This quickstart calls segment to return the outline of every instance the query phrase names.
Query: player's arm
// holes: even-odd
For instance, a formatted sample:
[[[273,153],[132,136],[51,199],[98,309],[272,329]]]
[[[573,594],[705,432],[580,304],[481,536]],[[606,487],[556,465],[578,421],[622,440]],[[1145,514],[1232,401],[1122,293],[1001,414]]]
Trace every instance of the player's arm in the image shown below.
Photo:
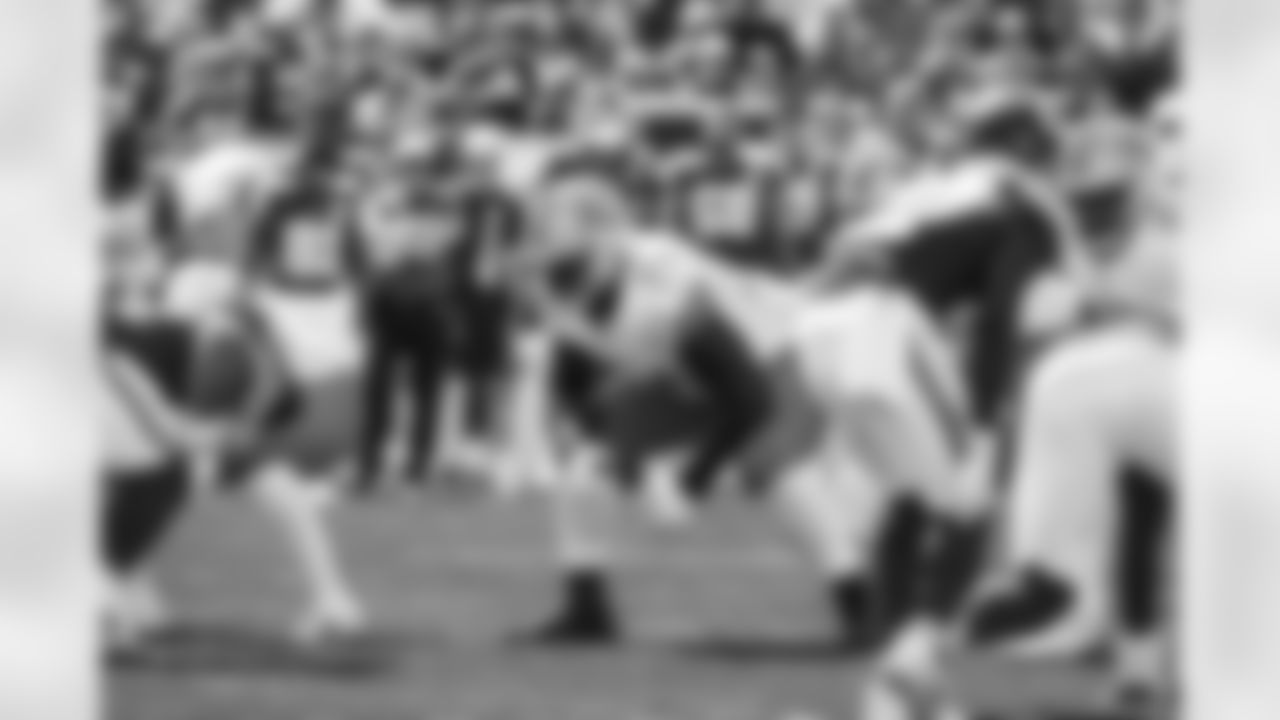
[[[247,345],[254,357],[255,378],[247,405],[248,416],[269,426],[274,425],[294,413],[300,400],[291,377],[288,364],[278,340],[258,308],[248,302],[242,302],[237,309],[239,321],[247,337]]]
[[[1076,214],[1067,201],[1062,192],[1052,187],[1045,181],[1025,173],[1013,171],[1009,176],[1016,192],[1033,207],[1050,226],[1057,248],[1059,267],[1085,297],[1092,296],[1098,287],[1098,269],[1088,249],[1086,236]]]
[[[918,223],[919,214],[903,194],[890,198],[865,215],[846,223],[835,234],[811,275],[804,284],[821,289],[834,287],[865,272],[877,272],[883,263],[886,249],[908,235]]]
[[[551,265],[555,259],[525,257],[508,266],[507,274],[524,306],[534,314],[543,328],[556,338],[596,358],[612,363],[620,353],[603,327],[589,318],[569,301],[563,298],[561,292],[553,286]]]
[[[206,454],[214,451],[222,445],[224,434],[217,424],[202,421],[188,413],[167,398],[155,382],[137,363],[120,353],[108,352],[105,358],[105,374],[112,391],[120,397],[150,434],[170,446],[189,454]]]

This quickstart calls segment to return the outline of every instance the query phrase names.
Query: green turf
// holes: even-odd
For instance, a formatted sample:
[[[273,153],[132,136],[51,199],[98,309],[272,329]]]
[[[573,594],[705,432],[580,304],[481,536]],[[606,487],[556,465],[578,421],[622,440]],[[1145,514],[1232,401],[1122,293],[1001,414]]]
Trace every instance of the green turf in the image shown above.
[[[777,720],[793,716],[854,720],[851,699],[860,675],[855,661],[822,651],[830,623],[815,575],[782,527],[763,509],[731,507],[716,511],[709,522],[675,533],[657,533],[637,523],[630,534],[647,550],[629,563],[621,586],[632,640],[622,648],[575,652],[522,645],[510,639],[549,612],[555,594],[543,515],[536,502],[505,505],[402,493],[340,512],[339,525],[344,549],[377,623],[370,636],[321,651],[302,651],[281,638],[301,601],[273,529],[251,505],[212,500],[192,516],[162,560],[160,578],[183,617],[183,626],[141,656],[111,670],[108,717],[119,720]],[[1038,720],[1045,708],[1088,706],[1099,684],[1087,671],[968,660],[957,663],[962,687],[975,701],[1015,720]]]

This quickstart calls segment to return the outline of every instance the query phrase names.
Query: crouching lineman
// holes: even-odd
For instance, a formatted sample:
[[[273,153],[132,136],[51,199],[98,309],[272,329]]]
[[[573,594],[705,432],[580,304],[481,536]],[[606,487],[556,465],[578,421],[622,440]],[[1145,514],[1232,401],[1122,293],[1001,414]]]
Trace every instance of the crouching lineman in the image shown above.
[[[1067,653],[1084,649],[1079,643],[1108,630],[1119,629],[1116,678],[1122,691],[1150,691],[1169,681],[1169,663],[1162,641],[1164,599],[1171,589],[1165,570],[1173,520],[1174,376],[1177,359],[1170,193],[1177,192],[1164,167],[1148,179],[1140,212],[1145,228],[1101,272],[1088,295],[1076,294],[1075,310],[1098,316],[1051,347],[1031,367],[1023,392],[1009,497],[1005,507],[1002,554],[996,580],[976,594],[961,618],[956,604],[934,615],[932,622],[947,623],[969,643],[1024,653]],[[918,621],[891,651],[862,698],[866,718],[966,716],[945,696],[939,665],[943,625]]]
[[[129,439],[168,438],[159,448],[168,448],[191,434],[184,446],[202,447],[200,469],[205,477],[249,490],[281,528],[307,591],[308,605],[295,628],[300,639],[311,641],[360,627],[365,614],[342,568],[326,520],[343,463],[356,456],[360,435],[358,408],[364,359],[355,291],[340,271],[338,224],[322,198],[299,194],[282,198],[266,217],[257,239],[265,255],[259,268],[244,273],[227,265],[225,274],[201,265],[178,266],[165,285],[155,282],[156,304],[174,321],[142,334],[137,329],[108,333],[110,378],[120,378],[118,397],[144,399],[132,425],[121,412],[109,418],[109,435],[111,452],[128,452]],[[176,518],[191,479],[171,451],[144,466],[155,482],[113,483],[107,543],[115,566],[136,574]],[[226,428],[219,458],[211,458],[209,431],[193,414],[221,419]],[[133,357],[168,394],[146,391],[141,374],[125,372]]]
[[[102,361],[104,377],[100,402],[106,482],[102,536],[108,588],[106,615],[108,642],[116,649],[131,645],[168,622],[168,610],[162,597],[145,573],[148,562],[181,515],[191,493],[196,471],[223,448],[227,434],[211,422],[190,412],[188,400],[189,372],[198,348],[193,326],[169,315],[163,293],[167,262],[147,226],[145,205],[140,204],[121,209],[126,222],[114,224],[107,242],[108,285],[106,289]]]
[[[553,379],[554,391],[576,430],[587,437],[556,488],[558,543],[566,569],[564,598],[559,613],[540,634],[541,639],[580,642],[607,641],[618,631],[608,574],[615,560],[612,478],[636,480],[655,455],[663,462],[674,448],[693,453],[677,484],[695,498],[704,497],[782,411],[775,385],[787,379],[768,363],[769,354],[739,318],[743,310],[726,308],[726,287],[740,282],[729,270],[675,238],[641,229],[611,185],[593,175],[572,175],[559,179],[545,208],[551,210],[546,265],[534,275],[543,287],[525,289],[539,307],[540,322],[551,330],[561,348]],[[816,540],[841,625],[851,639],[865,628],[867,595],[858,551],[870,542],[856,536],[880,505],[876,484],[812,472],[809,477],[786,482],[786,500],[798,514],[800,530]],[[790,330],[786,322],[754,317],[778,335]],[[743,302],[767,312],[758,293],[740,292]],[[840,490],[822,484],[844,482]]]

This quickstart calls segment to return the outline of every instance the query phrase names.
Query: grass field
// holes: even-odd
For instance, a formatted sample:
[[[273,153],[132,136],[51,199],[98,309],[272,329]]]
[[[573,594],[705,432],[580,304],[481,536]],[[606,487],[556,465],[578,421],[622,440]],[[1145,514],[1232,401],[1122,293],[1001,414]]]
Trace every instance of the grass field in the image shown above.
[[[182,616],[182,626],[139,657],[113,667],[108,688],[111,720],[781,720],[790,716],[855,720],[850,703],[860,673],[855,661],[822,651],[829,620],[816,577],[781,527],[764,509],[727,505],[696,528],[659,534],[638,524],[631,533],[645,550],[627,564],[621,587],[632,641],[614,649],[579,651],[528,646],[511,640],[550,612],[555,594],[545,521],[536,499],[503,504],[401,491],[338,513],[343,547],[377,623],[369,636],[323,650],[302,651],[281,639],[301,600],[273,528],[250,506],[239,501],[209,501],[186,522],[162,560],[159,578]],[[1087,671],[963,658],[956,661],[965,695],[1013,720],[1040,720],[1044,709],[1090,707],[1099,679]]]

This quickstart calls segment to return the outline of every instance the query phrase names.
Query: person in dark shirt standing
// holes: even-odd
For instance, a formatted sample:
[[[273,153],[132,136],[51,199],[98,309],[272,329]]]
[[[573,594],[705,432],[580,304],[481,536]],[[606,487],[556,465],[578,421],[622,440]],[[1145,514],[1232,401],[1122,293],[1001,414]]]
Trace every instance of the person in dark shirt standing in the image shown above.
[[[505,432],[503,413],[507,388],[512,316],[511,300],[490,273],[495,258],[520,237],[522,219],[511,199],[487,186],[467,187],[459,200],[462,208],[461,237],[451,265],[457,273],[455,286],[462,331],[455,365],[464,389],[463,423],[465,431],[474,437],[492,442],[500,440]]]
[[[407,387],[411,419],[407,475],[414,483],[424,483],[434,458],[441,393],[450,358],[460,343],[462,329],[457,304],[460,271],[457,247],[461,230],[460,209],[441,193],[411,193],[404,187],[396,187],[374,205],[361,223],[370,267],[365,289],[364,316],[371,358],[364,401],[364,433],[360,461],[360,490],[371,491],[384,473],[384,451],[394,429],[393,421],[397,388]]]

